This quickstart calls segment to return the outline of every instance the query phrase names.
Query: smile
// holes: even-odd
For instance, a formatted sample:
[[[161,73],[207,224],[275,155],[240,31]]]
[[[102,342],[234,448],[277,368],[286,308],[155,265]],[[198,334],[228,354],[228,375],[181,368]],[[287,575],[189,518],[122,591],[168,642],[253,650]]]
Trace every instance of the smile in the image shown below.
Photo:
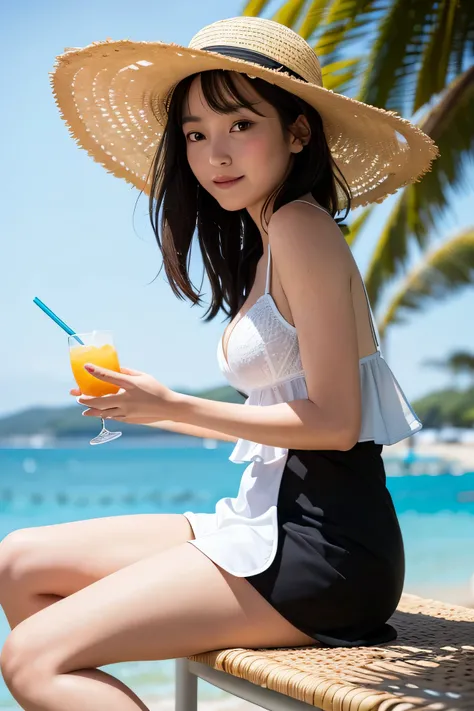
[[[221,188],[229,188],[235,185],[241,180],[242,180],[244,176],[235,179],[223,181],[224,182],[219,182],[213,181],[215,186]]]

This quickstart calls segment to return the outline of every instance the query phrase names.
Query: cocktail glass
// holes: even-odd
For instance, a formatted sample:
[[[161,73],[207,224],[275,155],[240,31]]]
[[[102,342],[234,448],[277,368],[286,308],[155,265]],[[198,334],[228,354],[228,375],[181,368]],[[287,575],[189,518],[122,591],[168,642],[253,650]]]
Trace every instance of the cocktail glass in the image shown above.
[[[98,330],[89,333],[77,334],[68,337],[68,341],[71,366],[75,380],[82,394],[90,396],[99,397],[117,393],[120,387],[100,380],[85,370],[84,365],[90,363],[113,371],[120,372],[120,367],[117,352],[114,346],[111,331]],[[89,442],[93,445],[102,444],[116,439],[123,434],[119,431],[109,431],[105,426],[104,418],[101,418],[102,426],[101,432]],[[82,341],[84,345],[80,345],[76,337]]]

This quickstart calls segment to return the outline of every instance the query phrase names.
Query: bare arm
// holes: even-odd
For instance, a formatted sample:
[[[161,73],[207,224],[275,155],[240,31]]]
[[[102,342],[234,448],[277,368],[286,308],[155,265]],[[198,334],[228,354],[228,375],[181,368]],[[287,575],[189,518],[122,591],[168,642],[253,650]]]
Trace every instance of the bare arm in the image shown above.
[[[179,396],[173,419],[193,425],[200,424],[240,438],[269,445],[299,449],[350,449],[357,443],[361,427],[360,379],[356,328],[350,289],[351,258],[350,251],[339,228],[329,216],[308,206],[289,204],[277,211],[270,220],[269,237],[276,268],[288,301],[296,328],[309,398],[266,406],[232,404],[184,395]]]
[[[237,442],[237,437],[224,433],[220,431],[182,422],[177,422],[169,420],[161,420],[163,421],[158,421],[135,423],[133,424],[144,424],[150,427],[176,432],[182,434],[203,438],[215,439],[232,442]]]

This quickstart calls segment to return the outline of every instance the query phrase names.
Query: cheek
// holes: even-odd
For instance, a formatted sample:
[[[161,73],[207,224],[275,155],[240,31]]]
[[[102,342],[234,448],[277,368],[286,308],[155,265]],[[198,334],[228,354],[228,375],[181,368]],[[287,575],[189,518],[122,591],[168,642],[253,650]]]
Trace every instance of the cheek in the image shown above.
[[[253,174],[262,174],[275,176],[284,171],[288,161],[288,151],[283,142],[276,137],[270,141],[267,137],[253,137],[246,142],[245,155],[241,156],[247,166],[251,167]]]
[[[189,166],[196,177],[200,176],[199,175],[200,165],[202,166],[202,160],[199,160],[199,151],[195,150],[194,146],[190,147],[192,148],[187,148],[187,158]]]

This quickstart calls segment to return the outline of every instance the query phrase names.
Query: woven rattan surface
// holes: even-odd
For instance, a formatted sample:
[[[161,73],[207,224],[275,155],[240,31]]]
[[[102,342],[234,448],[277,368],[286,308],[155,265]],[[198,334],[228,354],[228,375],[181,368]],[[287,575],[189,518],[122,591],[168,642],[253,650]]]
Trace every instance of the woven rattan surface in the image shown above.
[[[408,711],[413,708],[434,711],[474,710],[474,610],[405,594],[402,598],[392,621],[399,633],[397,641],[378,647],[336,648],[311,647],[270,649],[228,649],[193,656],[188,658],[318,707],[326,711]]]

